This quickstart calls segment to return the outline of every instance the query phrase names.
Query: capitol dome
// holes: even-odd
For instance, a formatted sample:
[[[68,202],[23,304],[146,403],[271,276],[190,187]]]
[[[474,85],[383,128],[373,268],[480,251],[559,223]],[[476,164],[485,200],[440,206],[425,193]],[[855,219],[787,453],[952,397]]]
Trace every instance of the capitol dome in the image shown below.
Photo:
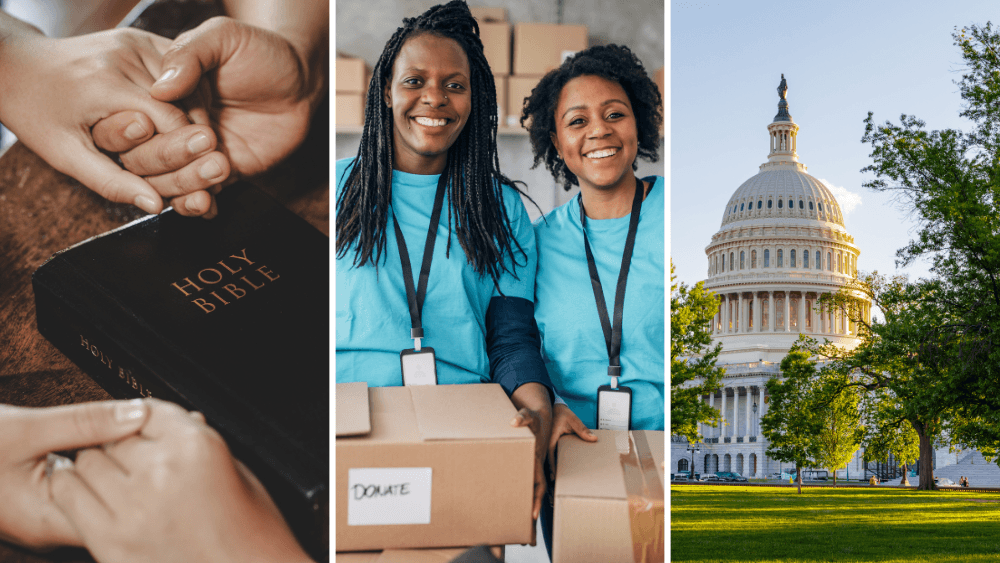
[[[807,173],[807,167],[798,160],[797,145],[798,126],[788,112],[787,83],[782,75],[778,113],[768,126],[769,154],[757,173],[739,186],[729,199],[723,212],[720,228],[706,248],[708,263],[706,286],[720,297],[720,307],[714,323],[713,339],[724,344],[720,363],[780,362],[801,332],[852,349],[857,343],[857,328],[842,311],[823,309],[816,300],[824,293],[836,293],[854,278],[860,251],[847,231],[840,206],[828,187]],[[857,305],[867,309],[870,304],[859,294]]]

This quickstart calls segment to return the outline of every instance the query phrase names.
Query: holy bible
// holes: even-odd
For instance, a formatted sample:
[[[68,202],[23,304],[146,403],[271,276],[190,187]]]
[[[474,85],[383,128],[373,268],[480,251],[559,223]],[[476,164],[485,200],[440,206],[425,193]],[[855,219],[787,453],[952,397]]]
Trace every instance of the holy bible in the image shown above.
[[[142,219],[54,254],[33,275],[38,331],[115,398],[156,397],[202,412],[208,421],[226,440],[233,454],[247,465],[265,485],[304,547],[322,561],[328,552],[329,354],[329,238],[256,187],[240,182],[218,194],[218,216],[212,220],[184,217],[171,210]]]

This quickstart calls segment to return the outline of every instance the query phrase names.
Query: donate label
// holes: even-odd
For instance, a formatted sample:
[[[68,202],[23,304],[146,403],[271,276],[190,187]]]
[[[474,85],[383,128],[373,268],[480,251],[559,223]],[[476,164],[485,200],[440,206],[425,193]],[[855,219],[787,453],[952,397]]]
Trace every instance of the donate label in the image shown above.
[[[348,470],[348,525],[430,524],[431,502],[432,468],[356,468]]]

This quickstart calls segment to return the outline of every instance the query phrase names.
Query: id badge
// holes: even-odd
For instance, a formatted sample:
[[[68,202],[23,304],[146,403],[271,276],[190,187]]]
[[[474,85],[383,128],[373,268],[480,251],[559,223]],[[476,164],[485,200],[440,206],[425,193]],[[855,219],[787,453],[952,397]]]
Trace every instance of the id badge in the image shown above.
[[[628,431],[631,426],[631,415],[632,393],[630,388],[619,385],[616,389],[608,385],[603,385],[598,388],[597,399],[597,428],[603,430],[619,430]]]
[[[419,353],[413,349],[405,349],[400,352],[401,369],[404,386],[421,385],[437,385],[436,360],[433,347],[422,347]]]

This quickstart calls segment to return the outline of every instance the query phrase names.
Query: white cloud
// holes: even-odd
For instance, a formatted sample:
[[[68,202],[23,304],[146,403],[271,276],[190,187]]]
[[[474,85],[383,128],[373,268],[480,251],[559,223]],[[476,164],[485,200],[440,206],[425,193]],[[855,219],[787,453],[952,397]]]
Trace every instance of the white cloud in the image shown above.
[[[853,209],[862,204],[862,199],[860,194],[852,192],[843,187],[836,186],[824,179],[819,179],[832,193],[840,206],[842,212],[846,217]]]

